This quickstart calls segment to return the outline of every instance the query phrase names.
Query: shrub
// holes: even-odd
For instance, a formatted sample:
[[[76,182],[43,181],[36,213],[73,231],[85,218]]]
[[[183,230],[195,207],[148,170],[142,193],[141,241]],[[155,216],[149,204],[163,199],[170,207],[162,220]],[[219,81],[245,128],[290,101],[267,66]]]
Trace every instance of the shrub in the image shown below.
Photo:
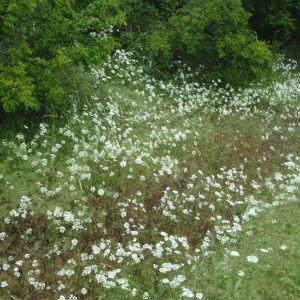
[[[140,46],[147,47],[149,46],[148,38],[155,28],[165,25],[167,20],[180,8],[190,1],[188,0],[145,0],[120,0],[122,9],[126,12],[127,21],[126,24],[121,31],[120,41],[123,47],[140,50]],[[151,38],[154,43],[150,45],[155,49],[155,44],[158,42],[157,39],[161,39],[162,44],[164,37],[155,35]],[[168,34],[168,30],[166,30],[165,34]],[[160,54],[161,50],[159,50]]]
[[[204,1],[198,1],[192,0],[170,17],[167,23],[163,29],[159,28],[152,33],[148,40],[148,50],[155,59],[159,60],[170,57],[171,59],[180,57],[189,62],[196,65],[200,64],[204,66],[209,73],[222,77],[227,81],[234,83],[241,83],[241,79],[246,80],[250,80],[266,76],[271,67],[273,60],[272,54],[265,43],[258,40],[255,33],[249,29],[248,23],[249,15],[243,7],[240,0],[232,0],[224,1],[220,0]]]
[[[248,11],[252,14],[250,21],[252,28],[257,31],[258,35],[263,38],[269,40],[275,41],[282,43],[291,38],[295,38],[299,34],[300,28],[300,0],[243,0],[243,3],[247,11]]]
[[[68,77],[69,73],[73,66],[77,66],[81,64],[85,66],[102,61],[117,45],[111,34],[112,26],[124,23],[124,15],[120,9],[118,0],[29,0],[20,1],[16,0],[3,0],[0,5],[0,104],[7,113],[19,110],[37,110],[44,106],[58,109],[66,105],[65,98],[64,78]]]

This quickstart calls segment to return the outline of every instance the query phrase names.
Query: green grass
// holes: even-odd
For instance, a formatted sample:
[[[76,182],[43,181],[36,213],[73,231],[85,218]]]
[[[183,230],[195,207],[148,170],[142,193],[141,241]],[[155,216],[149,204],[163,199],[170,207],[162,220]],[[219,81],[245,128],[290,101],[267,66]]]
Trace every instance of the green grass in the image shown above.
[[[233,231],[227,230],[239,224],[244,212],[256,207],[249,199],[262,200],[257,207],[265,207],[280,195],[291,193],[292,179],[299,175],[299,120],[300,112],[297,103],[300,81],[294,77],[286,84],[274,85],[278,91],[274,95],[267,89],[259,94],[264,104],[265,98],[277,100],[269,108],[263,105],[255,110],[241,108],[253,104],[256,89],[243,93],[243,101],[231,99],[232,95],[209,91],[197,100],[179,86],[175,91],[176,100],[162,92],[153,97],[146,93],[142,95],[136,91],[136,84],[123,85],[109,82],[95,94],[96,98],[85,107],[71,112],[61,119],[43,120],[48,126],[35,124],[11,128],[6,125],[0,133],[0,230],[3,240],[0,245],[0,267],[5,263],[6,272],[0,272],[0,283],[7,283],[6,288],[0,289],[0,299],[88,299],[123,300],[142,299],[145,292],[150,300],[171,300],[182,299],[182,291],[188,288],[194,293],[203,293],[205,299],[297,299],[299,282],[299,236],[296,238],[300,212],[298,204],[290,204],[265,211],[243,226],[244,231],[236,237],[238,244],[229,244],[235,236]],[[120,278],[127,279],[129,288],[125,291],[118,286],[110,289],[103,285],[103,272],[109,279],[113,270],[120,270]],[[241,109],[224,115],[219,106],[224,99]],[[31,198],[31,205],[25,207],[26,215],[17,213],[22,196]],[[126,255],[120,260],[103,253],[105,249],[116,254],[121,244]],[[213,255],[207,258],[207,249],[203,246],[204,237],[208,237]],[[256,265],[246,262],[247,255],[255,255],[260,259]],[[240,257],[223,256],[233,250],[240,252]],[[140,82],[142,91],[144,80],[133,74],[131,80]],[[101,252],[95,251],[103,241],[107,242]],[[266,253],[259,251],[270,247],[274,250]],[[135,253],[144,255],[137,263]],[[284,101],[283,95],[290,95],[291,101]],[[284,244],[289,247],[286,251],[279,248]],[[84,274],[92,266],[96,271]],[[187,278],[178,284],[178,276]],[[150,80],[148,87],[158,85]],[[246,274],[242,277],[237,274],[240,270]],[[213,106],[205,111],[205,104]],[[189,242],[184,247],[183,237]],[[86,289],[87,294],[82,295],[82,288]],[[226,247],[220,243],[227,239]],[[163,266],[172,264],[175,269]],[[157,245],[163,245],[157,252]],[[246,235],[251,230],[253,235]]]
[[[274,208],[250,221],[245,227],[243,233],[238,236],[238,244],[231,249],[239,252],[241,256],[237,257],[230,256],[224,259],[224,248],[219,247],[211,260],[203,262],[194,273],[195,277],[190,281],[197,290],[202,290],[205,295],[205,299],[296,299],[300,299],[300,203],[296,202]],[[246,257],[250,255],[256,255],[259,259],[256,264],[247,262]],[[259,249],[269,249],[269,253],[262,253]],[[286,251],[281,249],[281,245],[287,245]],[[239,271],[243,271],[246,275],[242,276],[238,275]],[[252,232],[252,236],[247,236],[247,232]]]

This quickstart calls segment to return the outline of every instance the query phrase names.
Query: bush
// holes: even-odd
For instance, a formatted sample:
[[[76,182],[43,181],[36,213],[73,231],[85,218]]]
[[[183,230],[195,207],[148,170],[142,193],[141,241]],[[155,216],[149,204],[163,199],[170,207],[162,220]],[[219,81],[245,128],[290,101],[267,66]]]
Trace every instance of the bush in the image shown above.
[[[75,66],[82,65],[87,66],[105,59],[112,49],[116,48],[116,42],[111,34],[113,26],[122,24],[125,18],[119,6],[118,0],[26,0],[22,1],[14,0],[3,0],[0,5],[0,104],[7,113],[19,110],[37,110],[44,106],[58,109],[65,105],[66,93],[64,85],[64,79],[69,76],[69,71]]]
[[[297,33],[300,39],[300,0],[243,0],[243,3],[247,11],[249,11],[252,15],[250,19],[251,26],[257,32],[259,36],[267,40],[274,41],[281,43],[285,42],[291,38],[297,38]]]
[[[121,31],[120,41],[123,47],[140,50],[140,46],[144,46],[149,43],[146,41],[155,28],[166,24],[166,22],[177,10],[185,5],[189,0],[128,0],[120,0],[122,9],[126,12],[127,21],[126,26],[123,27]],[[162,37],[155,36],[150,38],[153,39],[153,44],[155,44],[157,38],[164,38]]]
[[[214,0],[197,1],[193,0],[177,11],[168,21],[163,28],[159,28],[152,32],[148,39],[148,46],[147,48],[151,55],[161,63],[162,58],[170,58],[170,60],[180,57],[189,62],[196,65],[200,64],[204,66],[209,73],[216,75],[232,83],[241,83],[241,81],[248,81],[266,76],[271,69],[273,61],[272,54],[265,43],[258,40],[255,33],[249,29],[248,23],[249,15],[243,7],[240,0]]]

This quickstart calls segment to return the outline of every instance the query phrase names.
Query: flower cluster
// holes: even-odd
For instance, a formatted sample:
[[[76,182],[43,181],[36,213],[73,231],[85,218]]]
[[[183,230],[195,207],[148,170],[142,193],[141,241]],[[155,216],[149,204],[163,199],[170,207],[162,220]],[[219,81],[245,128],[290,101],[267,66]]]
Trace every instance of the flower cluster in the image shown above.
[[[179,68],[172,81],[153,79],[132,54],[120,50],[102,66],[92,71],[101,88],[84,107],[74,106],[66,121],[54,130],[47,123],[41,123],[33,138],[26,138],[26,129],[14,139],[0,141],[0,154],[5,152],[5,158],[0,163],[1,200],[5,199],[1,213],[0,240],[0,296],[4,299],[14,295],[21,298],[28,294],[33,299],[96,299],[100,294],[107,295],[117,290],[119,299],[127,298],[146,299],[167,298],[164,293],[170,289],[181,298],[202,299],[204,292],[189,288],[188,280],[199,261],[213,255],[212,243],[235,246],[236,235],[243,230],[243,224],[254,216],[274,206],[295,200],[295,187],[299,182],[300,167],[297,149],[293,142],[299,134],[299,121],[300,77],[293,74],[294,62],[278,63],[275,67],[286,75],[266,87],[258,84],[244,89],[235,89],[216,80],[207,86],[194,82],[192,72],[185,67]],[[258,257],[251,255],[246,258],[249,263],[258,263]],[[228,256],[238,257],[239,253],[233,249]],[[103,37],[96,33],[90,33],[96,37]]]

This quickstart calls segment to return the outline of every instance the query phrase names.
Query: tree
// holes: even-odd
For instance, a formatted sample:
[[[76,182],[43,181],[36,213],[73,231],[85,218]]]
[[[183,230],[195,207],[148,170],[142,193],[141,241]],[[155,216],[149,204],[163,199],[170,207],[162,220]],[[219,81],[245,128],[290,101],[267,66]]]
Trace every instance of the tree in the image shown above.
[[[300,24],[300,0],[243,0],[243,3],[247,11],[251,13],[250,23],[253,29],[257,32],[259,36],[267,40],[273,41],[274,39],[280,42],[284,42],[291,38],[298,36],[299,38]]]
[[[104,59],[117,45],[111,34],[113,26],[123,24],[125,17],[119,6],[118,0],[5,0],[0,2],[0,102],[5,112],[12,112],[18,110],[37,110],[44,106],[49,106],[57,108],[65,104],[66,98],[64,84],[64,78],[68,75],[68,71],[74,67],[82,64],[87,67]]]
[[[179,9],[170,17],[165,25],[159,27],[150,34],[148,41],[148,49],[152,56],[162,64],[162,59],[172,59],[180,57],[186,61],[196,65],[200,64],[206,67],[206,72],[222,77],[228,82],[237,83],[265,77],[273,64],[273,56],[267,45],[263,42],[258,40],[255,32],[249,28],[248,21],[250,14],[245,11],[240,0],[229,0],[225,1],[221,0],[191,0],[186,5]]]

